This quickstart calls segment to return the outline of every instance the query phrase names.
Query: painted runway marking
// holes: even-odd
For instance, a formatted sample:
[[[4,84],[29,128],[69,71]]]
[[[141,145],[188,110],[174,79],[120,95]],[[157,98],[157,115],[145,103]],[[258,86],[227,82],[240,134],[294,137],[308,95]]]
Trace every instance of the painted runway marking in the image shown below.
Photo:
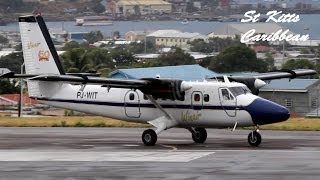
[[[53,161],[92,161],[96,162],[111,161],[116,161],[149,162],[188,162],[215,153],[213,152],[197,152],[193,151],[189,152],[182,152],[176,151],[170,152],[166,151],[144,152],[91,152],[67,151],[63,152],[55,151],[56,152],[50,151],[0,151],[0,161]]]
[[[164,147],[172,149],[169,151],[176,151],[179,149],[177,147],[170,145],[159,144],[159,145]]]

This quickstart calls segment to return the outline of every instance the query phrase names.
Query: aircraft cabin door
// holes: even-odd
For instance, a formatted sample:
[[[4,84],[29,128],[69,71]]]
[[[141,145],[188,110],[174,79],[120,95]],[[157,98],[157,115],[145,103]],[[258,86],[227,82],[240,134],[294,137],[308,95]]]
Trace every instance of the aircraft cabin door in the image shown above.
[[[237,101],[236,99],[229,90],[228,88],[219,88],[219,93],[220,103],[223,109],[227,114],[227,115],[231,117],[235,117],[236,115],[236,109]]]
[[[139,96],[137,92],[132,90],[129,90],[126,94],[124,98],[124,105],[125,113],[127,117],[135,118],[139,118],[141,114],[140,109],[140,101]]]

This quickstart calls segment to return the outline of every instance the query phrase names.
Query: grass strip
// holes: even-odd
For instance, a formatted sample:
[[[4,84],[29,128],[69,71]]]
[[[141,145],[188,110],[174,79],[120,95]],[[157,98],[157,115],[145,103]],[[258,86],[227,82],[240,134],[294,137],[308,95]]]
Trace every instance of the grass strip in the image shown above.
[[[148,124],[132,123],[114,119],[101,117],[97,116],[68,116],[66,117],[24,117],[20,118],[16,117],[0,117],[0,126],[3,127],[150,127]]]

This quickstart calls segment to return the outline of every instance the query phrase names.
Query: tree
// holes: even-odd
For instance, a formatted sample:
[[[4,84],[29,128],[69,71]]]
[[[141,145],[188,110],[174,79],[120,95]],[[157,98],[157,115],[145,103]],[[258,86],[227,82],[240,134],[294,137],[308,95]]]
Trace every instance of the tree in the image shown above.
[[[80,47],[80,44],[78,42],[74,41],[69,41],[71,42],[66,43],[62,49],[64,51],[71,49],[78,48]]]
[[[120,47],[119,47],[112,49],[110,52],[111,59],[115,62],[116,65],[119,69],[119,66],[130,66],[137,62],[135,58],[134,57],[132,52],[126,48]]]
[[[212,53],[213,52],[213,48],[210,44],[206,42],[202,39],[197,39],[191,42],[188,43],[192,46],[191,47],[190,50],[194,52]]]
[[[245,46],[237,45],[239,46],[233,46],[229,47],[222,51],[219,55],[215,57],[211,60],[209,68],[215,71],[220,72],[231,72],[250,71],[265,72],[267,69],[267,63],[266,63],[260,59],[257,59],[256,54],[253,50]]]
[[[0,2],[0,10],[2,6],[3,9],[18,9],[24,6],[23,0],[9,0],[7,1],[3,0],[1,1]]]
[[[4,44],[4,45],[8,43],[9,41],[7,38],[2,35],[0,35],[0,44]]]
[[[88,66],[90,66],[90,62],[89,61],[85,56],[87,52],[87,50],[83,48],[75,48],[67,51],[61,55],[61,59],[67,72],[77,73],[80,72],[85,72],[89,71]]]
[[[194,64],[196,63],[194,58],[189,54],[184,52],[181,48],[175,48],[175,49],[167,53],[162,54],[158,59],[158,60],[162,65],[167,66],[183,65]]]
[[[118,31],[114,31],[112,36],[114,40],[115,39],[119,39],[121,36],[120,37],[120,32]]]
[[[102,31],[91,31],[91,32],[85,35],[84,38],[89,42],[87,43],[91,44],[95,42],[103,40],[104,37],[102,33],[100,32]]]
[[[237,45],[241,45],[245,46],[245,45],[241,43],[239,39],[235,38],[236,39],[228,38],[221,38],[215,37],[213,38],[209,38],[208,42],[205,42],[205,41],[201,39],[197,39],[193,41],[189,42],[189,43],[191,46],[190,50],[196,52],[210,53],[215,52],[219,52],[228,47]]]
[[[106,11],[105,6],[104,6],[99,2],[100,3],[96,3],[92,8],[93,11],[98,14],[102,13]]]
[[[8,80],[1,79],[0,82],[0,94],[8,94],[19,93],[20,91],[20,86],[15,86],[15,84],[14,86],[15,82],[12,83]]]
[[[266,62],[267,66],[267,70],[270,71],[277,69],[276,68],[274,65],[274,58],[273,58],[271,53],[267,52],[269,53],[266,53],[266,58],[263,60]]]
[[[187,2],[186,7],[186,12],[190,12],[188,13],[195,12],[197,10],[194,6],[192,1],[188,1],[190,2]]]
[[[94,48],[90,49],[80,48],[73,48],[75,49],[70,49],[68,50],[63,54],[61,56],[62,61],[67,72],[80,72],[99,71],[108,68],[113,68],[114,66],[114,61],[113,63],[109,54],[109,51],[105,49]]]
[[[146,47],[146,52],[148,53],[152,53],[156,51],[156,48],[154,44],[150,41],[146,41],[146,45],[143,40],[142,42],[138,43],[139,42],[133,42],[128,45],[127,46],[127,47],[132,53],[137,54],[145,53],[145,49]]]
[[[315,65],[313,63],[306,59],[290,59],[292,60],[288,60],[285,64],[283,64],[282,68],[285,69],[291,69],[289,70],[296,69],[315,69]]]
[[[22,52],[14,52],[16,53],[12,53],[6,56],[1,57],[0,60],[0,67],[4,67],[9,69],[10,70],[14,72],[18,72],[18,74],[21,70],[21,66],[23,63],[23,56]]]
[[[134,7],[134,11],[135,15],[139,17],[140,16],[141,16],[140,8],[139,5],[135,5]]]

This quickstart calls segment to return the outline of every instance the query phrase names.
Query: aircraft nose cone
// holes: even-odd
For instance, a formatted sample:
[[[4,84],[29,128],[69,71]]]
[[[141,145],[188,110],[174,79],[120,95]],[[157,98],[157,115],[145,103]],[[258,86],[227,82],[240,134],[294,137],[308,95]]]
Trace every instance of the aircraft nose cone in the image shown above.
[[[280,122],[287,120],[290,116],[289,110],[280,105],[262,98],[257,98],[257,99],[253,101],[250,105],[245,108],[250,114],[254,123],[259,125],[275,123]]]

